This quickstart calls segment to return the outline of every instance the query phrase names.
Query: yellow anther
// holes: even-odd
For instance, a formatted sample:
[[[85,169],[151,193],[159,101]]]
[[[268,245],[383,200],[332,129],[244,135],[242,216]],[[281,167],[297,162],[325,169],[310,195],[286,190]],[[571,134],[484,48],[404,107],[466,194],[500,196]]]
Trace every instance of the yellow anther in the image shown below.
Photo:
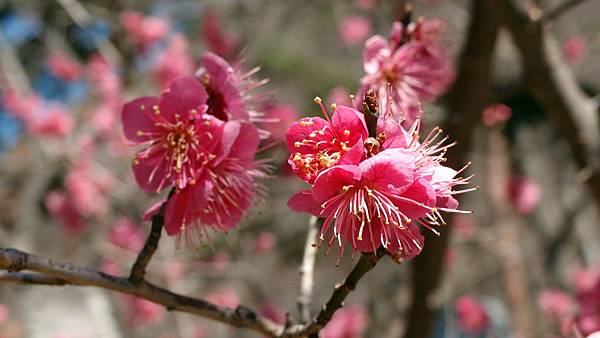
[[[337,104],[336,103],[332,103],[331,106],[332,110],[336,110],[337,108]]]
[[[142,111],[145,110],[145,105],[142,104],[141,106],[140,104],[140,108]]]
[[[322,101],[320,97],[319,98],[318,96],[314,98],[314,102],[317,104],[321,104]]]
[[[343,131],[344,136],[348,137],[349,135],[350,137],[350,130],[347,129]]]
[[[137,136],[143,136],[144,134],[144,132],[140,130],[139,129],[136,133]]]
[[[302,145],[302,143],[297,141],[294,143],[294,145],[297,149],[298,148]]]
[[[312,119],[308,119],[310,120],[300,121],[300,125],[304,127],[311,126],[314,122],[313,123]]]

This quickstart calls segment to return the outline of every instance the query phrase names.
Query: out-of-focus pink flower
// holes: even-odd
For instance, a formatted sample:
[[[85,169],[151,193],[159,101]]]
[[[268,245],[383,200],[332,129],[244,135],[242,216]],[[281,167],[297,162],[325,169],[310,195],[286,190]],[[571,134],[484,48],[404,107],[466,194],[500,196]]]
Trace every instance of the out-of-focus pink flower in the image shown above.
[[[598,332],[595,332],[587,336],[586,338],[600,338],[600,331],[596,331]]]
[[[481,303],[471,296],[462,296],[455,302],[455,310],[457,314],[457,323],[460,328],[469,333],[476,335],[482,334],[487,328],[490,322],[489,317],[485,308]]]
[[[298,111],[293,106],[287,105],[276,105],[266,111],[265,116],[266,123],[261,124],[262,128],[270,133],[270,137],[277,142],[285,142],[285,132],[289,125],[290,125],[299,118]]]
[[[117,261],[111,260],[105,260],[101,265],[99,270],[105,273],[110,275],[117,276],[121,275],[123,271],[122,267]]]
[[[350,95],[347,89],[343,87],[339,86],[333,88],[329,94],[329,98],[328,102],[331,104],[335,103],[336,104],[340,106],[347,106],[352,107],[353,105]]]
[[[205,327],[201,325],[196,325],[196,327],[194,329],[192,336],[192,338],[210,338],[209,333]]]
[[[543,312],[549,317],[558,322],[559,322],[574,314],[576,310],[576,304],[574,299],[564,291],[552,289],[542,291],[538,298],[538,303]]]
[[[189,47],[189,43],[187,39],[184,35],[178,34],[171,38],[167,47],[159,56],[157,60],[152,66],[152,74],[156,82],[163,88],[167,88],[173,79],[180,77],[189,75],[193,73],[194,63],[188,51]]]
[[[362,16],[347,16],[342,18],[339,29],[339,35],[342,40],[346,45],[351,46],[364,42],[367,36],[371,33],[372,29],[372,25],[370,20],[366,17]]]
[[[356,5],[360,8],[364,10],[368,10],[374,8],[376,4],[376,0],[355,0]]]
[[[73,117],[59,104],[46,102],[36,95],[20,95],[13,91],[5,91],[1,101],[12,115],[22,120],[25,124],[27,132],[33,135],[63,137],[71,131],[74,125]]]
[[[186,264],[182,262],[178,261],[171,261],[173,262],[168,262],[165,267],[165,278],[169,280],[170,281],[177,281],[181,279],[185,272],[186,266]]]
[[[218,252],[214,254],[210,263],[211,268],[212,268],[218,271],[223,271],[229,267],[230,263],[230,257],[227,253],[223,252]]]
[[[491,127],[498,124],[504,123],[510,119],[512,112],[511,108],[503,104],[496,104],[486,108],[483,112],[481,117],[482,123],[486,126]]]
[[[112,185],[113,177],[106,173],[93,172],[91,161],[83,157],[79,157],[65,178],[65,187],[69,195],[70,202],[78,213],[85,217],[98,216],[104,215],[109,210],[108,191]]]
[[[270,301],[266,301],[262,304],[260,312],[263,316],[270,319],[276,323],[280,324],[284,324],[285,322],[285,312],[280,308],[271,302]]]
[[[226,288],[221,290],[210,293],[205,298],[207,301],[220,306],[232,308],[236,308],[240,303],[238,294],[236,290],[231,288]]]
[[[593,288],[600,280],[600,268],[596,267],[586,269],[580,268],[575,269],[572,274],[571,279],[577,293],[585,292]]]
[[[143,51],[162,39],[170,32],[169,23],[165,18],[150,16],[145,16],[141,13],[130,11],[123,11],[120,16],[120,21],[126,32],[128,39]]]
[[[564,57],[568,62],[575,63],[581,61],[585,55],[587,50],[587,44],[585,39],[582,35],[576,34],[566,39],[563,44],[562,48]]]
[[[117,246],[135,252],[139,251],[143,246],[145,242],[145,236],[141,228],[130,219],[125,217],[120,217],[112,226],[108,234],[108,241]]]
[[[80,214],[69,200],[65,192],[50,192],[46,197],[45,202],[46,206],[52,215],[58,219],[64,231],[69,235],[77,235],[85,228],[85,224]]]
[[[4,324],[9,318],[9,311],[7,307],[5,305],[1,304],[0,305],[0,325]]]
[[[276,236],[271,232],[265,232],[260,233],[256,239],[254,245],[254,251],[256,255],[261,255],[268,252],[275,246],[276,242]]]
[[[341,310],[336,311],[329,323],[320,331],[323,338],[362,338],[368,323],[368,316],[366,311],[363,306],[356,304],[339,309]]]
[[[533,211],[539,203],[542,197],[542,191],[538,184],[529,178],[527,177],[511,177],[508,183],[508,195],[510,199],[517,211],[523,214],[527,214]]]
[[[368,132],[361,113],[352,108],[341,106],[336,108],[330,120],[322,105],[321,99],[316,100],[321,106],[326,119],[316,117],[304,118],[290,125],[286,133],[286,141],[288,149],[291,154],[288,162],[295,173],[302,179],[312,184],[321,172],[335,165],[348,164],[357,164],[363,156],[363,142],[368,138]]]
[[[121,80],[116,70],[116,67],[102,56],[97,53],[89,58],[87,66],[87,73],[93,86],[101,96],[103,100],[109,100],[120,96],[122,91],[122,85]]]
[[[238,46],[239,40],[238,36],[234,34],[225,32],[223,30],[220,19],[214,10],[210,8],[205,8],[205,12],[201,27],[202,37],[209,50],[227,59],[228,59],[234,55]]]
[[[456,215],[453,219],[454,223],[453,223],[455,231],[466,238],[472,238],[475,234],[477,230],[477,227],[473,218],[462,215]]]
[[[65,54],[57,53],[49,56],[48,61],[47,61],[50,72],[57,77],[65,81],[70,81],[77,80],[81,76],[83,72],[83,68],[80,63],[74,60],[70,57]]]
[[[410,27],[408,32],[404,32],[404,28],[400,22],[394,22],[389,41],[380,35],[376,35],[368,39],[365,44],[364,55],[364,69],[366,74],[361,80],[361,86],[356,98],[362,98],[368,89],[373,89],[381,100],[391,100],[391,107],[392,115],[406,121],[405,125],[410,126],[421,114],[419,103],[434,99],[445,91],[454,78],[450,60],[440,39],[439,34],[435,34],[437,25],[429,25],[428,21],[422,20],[415,25]],[[404,34],[408,34],[409,39],[405,42],[403,38]],[[388,106],[388,102],[384,102],[383,107]],[[428,29],[421,29],[424,25]]]
[[[133,296],[125,295],[124,294],[123,299],[127,308],[128,320],[131,326],[150,325],[159,323],[164,317],[165,311],[164,306],[153,303],[144,299]]]

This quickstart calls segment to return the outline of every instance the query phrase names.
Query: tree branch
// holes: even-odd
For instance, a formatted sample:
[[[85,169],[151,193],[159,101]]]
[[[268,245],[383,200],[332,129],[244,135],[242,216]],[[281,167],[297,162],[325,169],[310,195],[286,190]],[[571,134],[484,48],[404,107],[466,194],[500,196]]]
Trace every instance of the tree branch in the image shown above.
[[[513,39],[520,52],[524,66],[525,79],[534,96],[542,105],[548,113],[551,120],[569,146],[576,165],[584,181],[595,200],[596,206],[600,211],[600,171],[598,167],[600,149],[599,120],[596,105],[582,91],[575,77],[562,58],[559,48],[555,40],[549,36],[543,22],[532,20],[524,11],[511,1],[507,0],[494,2],[498,13],[502,16],[507,27],[512,34]]]
[[[332,294],[329,299],[310,323],[303,325],[299,325],[293,326],[285,331],[283,337],[317,337],[318,333],[331,319],[333,315],[339,308],[343,306],[343,302],[349,293],[355,289],[358,282],[366,273],[373,269],[380,259],[387,253],[385,249],[381,248],[375,253],[363,253],[354,268],[341,284],[336,285]]]
[[[587,0],[565,0],[565,1],[553,8],[546,11],[541,20],[547,21],[551,21],[556,19],[567,12],[574,7],[582,3]]]
[[[156,252],[161,235],[164,223],[164,214],[168,200],[170,199],[174,192],[174,190],[172,190],[167,198],[161,206],[157,214],[152,217],[152,224],[151,231],[131,270],[129,278],[133,284],[139,284],[144,278],[146,268],[155,252]]]
[[[57,286],[65,285],[69,285],[69,282],[59,278],[48,276],[44,274],[36,273],[30,273],[10,272],[8,273],[0,274],[0,282],[18,284],[50,285]]]
[[[498,0],[477,0],[472,2],[472,16],[466,41],[459,62],[457,77],[449,95],[448,107],[449,115],[444,129],[450,136],[460,141],[447,154],[449,166],[454,167],[462,167],[468,160],[468,156],[470,152],[474,127],[480,119],[479,115],[487,105],[490,85],[491,62],[498,31],[498,24],[492,4]],[[405,338],[425,338],[430,337],[436,307],[432,303],[432,299],[439,284],[443,270],[443,258],[448,245],[452,227],[446,227],[439,237],[431,233],[425,235],[427,244],[421,254],[414,259],[411,288],[412,302],[407,320],[408,326],[404,334]],[[448,223],[452,224],[452,214]]]
[[[300,289],[298,299],[298,306],[301,319],[303,323],[308,323],[311,317],[310,306],[313,291],[314,281],[314,269],[317,249],[314,245],[319,229],[319,218],[315,216],[311,216],[308,227],[307,237],[304,252],[302,264],[300,268],[300,274],[301,278],[300,285]]]
[[[115,277],[90,268],[79,267],[69,263],[56,262],[44,257],[26,253],[15,249],[8,249],[0,248],[0,268],[13,272],[24,270],[30,270],[41,274],[33,277],[33,281],[47,281],[49,285],[60,285],[69,284],[81,286],[93,286],[136,296],[158,304],[164,305],[168,310],[191,313],[237,327],[250,329],[272,337],[278,337],[282,332],[284,328],[266,318],[262,317],[251,309],[241,305],[234,309],[221,307],[201,299],[197,299],[176,294],[143,280],[136,285],[127,278]],[[4,280],[27,282],[28,276],[34,276],[30,274],[9,274],[4,275]],[[63,280],[64,284],[50,284],[58,279]]]

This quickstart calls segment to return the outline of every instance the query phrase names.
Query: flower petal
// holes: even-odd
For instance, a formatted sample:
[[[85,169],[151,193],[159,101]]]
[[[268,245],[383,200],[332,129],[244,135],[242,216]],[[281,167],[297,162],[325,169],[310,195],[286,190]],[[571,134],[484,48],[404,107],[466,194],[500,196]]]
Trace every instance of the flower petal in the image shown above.
[[[318,202],[314,198],[311,190],[305,190],[297,193],[290,197],[287,203],[288,207],[292,210],[298,212],[306,212],[311,214],[315,216],[320,216],[321,208]]]
[[[380,190],[392,192],[396,194],[400,194],[410,186],[415,179],[416,165],[416,154],[405,149],[388,149],[360,163],[360,167],[363,173],[363,177],[369,182],[369,185]]]
[[[368,136],[368,131],[365,123],[363,114],[352,108],[344,106],[338,106],[332,117],[332,125],[339,135],[338,137],[345,141],[349,141],[349,144],[352,145],[360,139],[366,139]]]
[[[162,93],[159,104],[160,114],[169,121],[173,122],[178,119],[183,120],[187,120],[191,111],[195,110],[200,114],[204,113],[208,107],[205,105],[208,98],[206,91],[199,81],[192,77],[187,76],[185,77],[180,77],[174,80],[166,91]]]
[[[143,157],[137,156],[132,167],[136,181],[143,190],[149,192],[158,192],[164,188],[172,184],[172,177],[168,176],[167,177],[169,166],[164,150],[160,149],[154,151],[151,148],[149,157]]]
[[[363,54],[364,62],[364,69],[367,74],[372,74],[378,72],[380,67],[380,55],[382,54],[389,55],[390,53],[386,39],[380,35],[375,35],[370,38],[365,42],[365,46]]]
[[[141,143],[148,141],[150,137],[137,132],[150,133],[156,132],[160,130],[155,124],[154,114],[152,110],[152,107],[157,105],[159,101],[158,97],[143,97],[130,101],[123,106],[121,117],[122,118],[123,130],[126,138],[131,141]]]
[[[319,203],[323,203],[334,195],[335,195],[341,192],[343,187],[347,185],[352,185],[357,183],[360,181],[362,173],[359,166],[353,165],[339,165],[328,169],[319,174],[313,186],[313,198]]]

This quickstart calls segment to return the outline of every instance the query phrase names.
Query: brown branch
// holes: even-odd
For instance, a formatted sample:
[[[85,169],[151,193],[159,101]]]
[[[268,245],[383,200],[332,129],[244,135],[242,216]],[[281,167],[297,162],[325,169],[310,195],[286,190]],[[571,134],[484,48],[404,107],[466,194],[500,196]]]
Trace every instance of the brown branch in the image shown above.
[[[357,284],[364,275],[375,267],[378,262],[386,253],[385,249],[381,248],[375,253],[363,253],[355,266],[350,273],[341,284],[336,285],[332,294],[329,299],[310,323],[303,325],[298,325],[290,327],[284,333],[283,337],[318,337],[318,332],[329,322],[336,311],[343,306],[343,302],[349,293],[355,289]]]
[[[175,190],[173,189],[163,204],[162,204],[158,213],[152,217],[152,222],[151,231],[131,270],[129,278],[133,284],[139,284],[144,278],[145,270],[158,247],[158,243],[160,239],[164,223],[164,214],[168,200],[171,198]]]
[[[0,268],[13,272],[28,270],[43,274],[35,277],[39,281],[43,280],[50,281],[54,278],[61,279],[67,284],[82,286],[93,286],[136,296],[158,304],[164,305],[168,310],[190,313],[237,327],[250,329],[272,337],[278,337],[283,330],[281,326],[266,318],[262,317],[251,309],[241,305],[234,309],[221,307],[201,299],[197,299],[173,293],[143,280],[136,285],[127,278],[115,277],[90,268],[79,267],[69,263],[56,262],[44,257],[26,253],[15,249],[8,249],[0,248]],[[14,280],[25,274],[5,274]],[[27,279],[20,278],[24,283]]]
[[[314,281],[314,268],[316,257],[317,249],[314,244],[319,230],[319,218],[315,216],[311,216],[308,227],[307,239],[306,240],[302,264],[300,268],[301,281],[300,282],[300,289],[298,299],[298,306],[301,319],[303,323],[309,322],[311,317],[310,306],[313,291]]]
[[[583,93],[575,77],[561,56],[560,49],[555,40],[550,37],[543,22],[532,20],[524,11],[511,1],[503,0],[494,3],[505,24],[512,34],[513,39],[520,52],[524,66],[524,74],[526,82],[535,97],[542,105],[548,113],[551,120],[569,146],[575,163],[584,181],[595,200],[598,210],[600,210],[600,171],[598,167],[600,148],[598,112],[595,104]]]
[[[492,5],[495,0],[480,0],[472,2],[472,16],[466,41],[459,62],[457,77],[449,95],[448,110],[450,114],[444,129],[452,137],[460,142],[448,152],[448,162],[451,167],[461,167],[468,161],[472,140],[472,131],[479,120],[479,115],[485,107],[488,102],[491,62],[498,31],[498,24]],[[407,322],[407,328],[404,334],[405,338],[426,338],[430,336],[436,307],[432,302],[440,281],[443,270],[443,258],[447,248],[452,227],[446,227],[438,238],[430,232],[426,234],[426,245],[422,253],[414,259],[413,274],[411,288],[412,301]],[[452,224],[452,217],[448,223]]]
[[[71,284],[63,279],[49,276],[44,274],[36,273],[9,272],[9,273],[0,274],[0,282],[4,283],[23,284],[46,285],[60,286],[63,285],[67,285]]]
[[[546,11],[541,20],[551,21],[556,19],[570,10],[580,4],[587,0],[565,0],[565,1],[553,8]]]

